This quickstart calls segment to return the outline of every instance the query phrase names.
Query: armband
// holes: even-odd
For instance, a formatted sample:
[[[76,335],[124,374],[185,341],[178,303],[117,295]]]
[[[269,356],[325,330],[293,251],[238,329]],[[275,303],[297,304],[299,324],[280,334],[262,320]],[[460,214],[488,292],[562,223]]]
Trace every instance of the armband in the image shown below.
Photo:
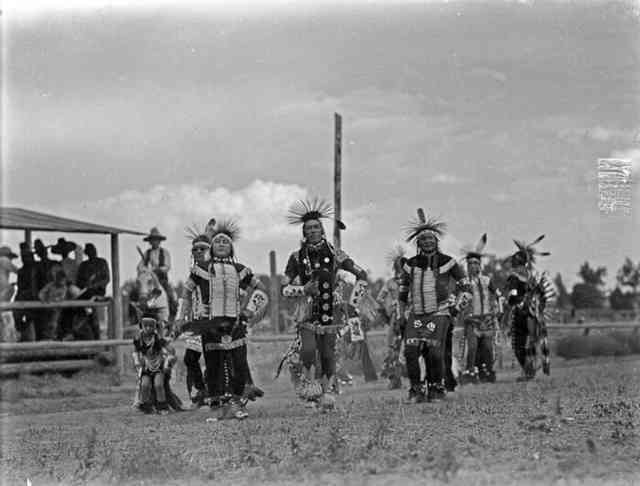
[[[288,285],[283,288],[282,293],[284,297],[300,297],[305,295],[304,290],[304,286],[294,285]]]

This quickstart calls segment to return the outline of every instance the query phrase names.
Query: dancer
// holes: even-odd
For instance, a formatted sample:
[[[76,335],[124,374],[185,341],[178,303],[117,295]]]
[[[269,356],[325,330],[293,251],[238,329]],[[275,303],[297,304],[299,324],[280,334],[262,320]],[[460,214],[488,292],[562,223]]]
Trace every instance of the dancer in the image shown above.
[[[409,316],[405,325],[405,356],[410,383],[409,400],[415,403],[445,398],[445,374],[450,384],[455,381],[451,368],[452,314],[456,314],[466,307],[470,299],[470,287],[463,269],[451,256],[441,253],[439,249],[439,241],[446,227],[445,223],[426,217],[421,207],[418,211],[418,219],[409,223],[407,243],[415,240],[418,254],[404,261],[399,295],[401,320],[405,320],[405,309],[409,309]],[[427,391],[426,397],[420,374],[419,355],[425,356]],[[450,286],[452,280],[456,285],[456,295],[450,297]]]

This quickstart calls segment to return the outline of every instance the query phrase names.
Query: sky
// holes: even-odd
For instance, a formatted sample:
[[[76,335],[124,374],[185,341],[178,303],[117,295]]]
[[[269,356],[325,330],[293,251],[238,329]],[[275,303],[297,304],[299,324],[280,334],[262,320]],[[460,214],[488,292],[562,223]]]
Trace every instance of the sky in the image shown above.
[[[405,225],[419,206],[449,223],[443,248],[459,257],[460,247],[488,233],[487,251],[503,256],[514,251],[513,238],[531,241],[545,233],[540,249],[553,253],[540,261],[540,269],[560,273],[571,286],[582,261],[607,267],[609,287],[626,255],[640,261],[640,188],[632,184],[632,214],[602,214],[598,208],[597,159],[617,157],[632,161],[635,180],[640,166],[640,5],[628,2],[518,1],[260,1],[228,2],[110,1],[54,2],[5,2],[2,18],[2,203],[144,232],[156,225],[168,238],[164,245],[173,255],[172,281],[184,279],[189,267],[189,246],[184,227],[205,224],[209,218],[237,217],[243,231],[237,246],[238,258],[259,273],[269,273],[268,251],[275,250],[281,272],[289,253],[298,246],[301,230],[286,223],[287,207],[297,199],[316,196],[333,198],[333,112],[343,116],[343,248],[375,278],[391,274],[385,255],[403,239]],[[123,236],[121,246],[122,278],[134,276],[140,237]],[[102,256],[109,257],[107,237],[65,235],[77,242],[95,241]],[[2,243],[17,247],[21,233],[2,232]],[[49,243],[63,235],[34,233]]]

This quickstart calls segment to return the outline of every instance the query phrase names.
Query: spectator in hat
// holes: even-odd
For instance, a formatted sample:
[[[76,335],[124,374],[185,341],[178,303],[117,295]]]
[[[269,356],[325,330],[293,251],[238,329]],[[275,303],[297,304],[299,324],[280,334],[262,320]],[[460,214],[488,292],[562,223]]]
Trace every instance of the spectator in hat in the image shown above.
[[[166,292],[169,299],[170,313],[174,316],[177,306],[177,298],[173,289],[169,283],[168,273],[171,268],[171,256],[168,250],[160,246],[162,241],[166,240],[165,236],[161,234],[157,227],[153,227],[148,235],[142,240],[150,243],[150,248],[144,252],[138,265],[138,269],[145,267],[151,268],[158,277],[159,280]]]
[[[82,248],[76,245],[74,242],[68,241],[64,238],[59,238],[57,243],[51,247],[51,253],[61,255],[62,259],[60,263],[65,272],[68,280],[73,284],[76,284],[78,269],[83,257]],[[74,252],[74,259],[69,256],[71,252]]]
[[[17,273],[17,293],[15,299],[17,301],[35,301],[39,299],[38,294],[38,272],[37,263],[34,258],[33,252],[27,243],[24,242],[20,244],[20,255],[22,262],[22,266]],[[27,309],[19,311],[15,311],[14,316],[16,328],[19,334],[19,341],[23,342],[28,341],[35,341],[36,337],[37,320],[40,314],[37,310],[31,309]]]
[[[37,261],[38,273],[38,290],[40,290],[49,282],[53,281],[53,269],[60,266],[59,262],[50,259],[48,255],[48,249],[40,239],[36,239],[34,244],[35,253],[40,261]]]

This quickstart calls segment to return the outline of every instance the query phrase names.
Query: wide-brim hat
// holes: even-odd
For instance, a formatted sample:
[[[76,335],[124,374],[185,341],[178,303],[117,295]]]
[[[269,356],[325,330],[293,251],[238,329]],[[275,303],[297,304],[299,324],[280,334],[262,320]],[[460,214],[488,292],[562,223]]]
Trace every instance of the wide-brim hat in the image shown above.
[[[149,234],[142,240],[145,241],[149,241],[156,240],[161,241],[166,240],[165,236],[161,234],[157,227],[152,227]]]
[[[17,257],[18,255],[13,252],[9,246],[1,246],[0,249],[0,257],[6,257],[10,259],[18,258]]]
[[[59,238],[56,244],[51,247],[51,252],[54,254],[59,254],[68,253],[76,249],[76,245],[74,242],[68,241],[64,238]]]

